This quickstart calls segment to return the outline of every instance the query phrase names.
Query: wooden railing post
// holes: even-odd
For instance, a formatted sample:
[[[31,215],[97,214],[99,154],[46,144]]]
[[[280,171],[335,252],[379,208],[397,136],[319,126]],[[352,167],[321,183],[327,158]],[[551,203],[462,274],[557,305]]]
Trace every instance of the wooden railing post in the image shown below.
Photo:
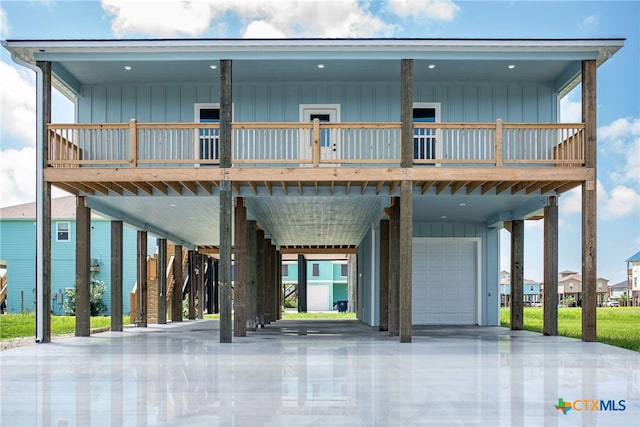
[[[496,124],[494,140],[494,151],[495,163],[496,167],[502,167],[503,165],[503,121],[499,117],[496,121]]]
[[[130,157],[129,161],[130,163],[130,167],[137,167],[137,159],[138,155],[137,142],[137,119],[131,119],[129,123],[129,137],[130,153]]]
[[[319,167],[321,150],[320,149],[321,144],[320,143],[320,135],[319,118],[313,119],[312,138],[312,159],[313,167]]]

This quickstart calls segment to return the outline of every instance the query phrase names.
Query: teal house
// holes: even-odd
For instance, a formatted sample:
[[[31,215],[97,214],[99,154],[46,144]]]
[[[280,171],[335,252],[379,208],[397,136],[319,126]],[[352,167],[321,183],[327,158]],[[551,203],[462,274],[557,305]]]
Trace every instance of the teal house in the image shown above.
[[[348,291],[348,265],[346,260],[309,259],[305,262],[306,266],[306,305],[307,311],[323,311],[338,310],[338,301],[349,302]],[[299,285],[299,265],[297,261],[283,261],[282,270],[282,282],[285,287],[285,291]]]
[[[6,300],[6,313],[27,313],[35,311],[36,238],[35,203],[30,203],[0,209],[0,258],[6,266],[7,287]],[[75,216],[76,200],[74,196],[52,199],[51,274],[52,288],[50,306],[51,314],[65,314],[63,303],[65,289],[72,288],[75,282],[76,260],[75,254],[76,226]],[[91,219],[91,262],[90,269],[92,278],[104,282],[107,288],[102,300],[108,309],[102,315],[111,315],[110,256],[110,221],[94,214]],[[123,249],[125,256],[123,262],[123,274],[124,292],[123,301],[125,314],[129,312],[129,292],[136,281],[136,232],[129,228],[124,228]]]

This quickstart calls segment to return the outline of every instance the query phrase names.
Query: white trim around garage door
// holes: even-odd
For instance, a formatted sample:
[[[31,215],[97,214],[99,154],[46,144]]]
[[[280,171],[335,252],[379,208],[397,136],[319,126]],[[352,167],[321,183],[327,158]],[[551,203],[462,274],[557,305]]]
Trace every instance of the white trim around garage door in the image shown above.
[[[481,262],[482,258],[481,247],[481,238],[477,237],[451,238],[414,237],[413,240],[414,245],[421,242],[433,243],[444,242],[472,242],[475,244],[476,260],[475,289],[476,311],[475,316],[477,325],[482,325],[482,300],[481,296],[482,294],[481,290],[482,286],[482,267]]]

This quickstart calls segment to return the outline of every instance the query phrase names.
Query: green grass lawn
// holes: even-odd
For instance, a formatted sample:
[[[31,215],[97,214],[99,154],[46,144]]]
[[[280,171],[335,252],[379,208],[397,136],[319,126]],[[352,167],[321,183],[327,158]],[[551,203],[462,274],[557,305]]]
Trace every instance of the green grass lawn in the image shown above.
[[[35,313],[29,314],[10,314],[0,315],[0,339],[7,339],[21,337],[35,337]],[[75,329],[75,316],[51,316],[51,323],[52,335],[58,335],[74,333]],[[111,323],[110,317],[100,316],[98,317],[91,317],[90,322],[91,329],[98,328],[109,327]],[[129,316],[123,316],[123,324],[129,324]]]
[[[640,352],[640,307],[615,307],[607,308],[603,307],[597,309],[597,341]],[[580,339],[582,335],[582,312],[580,308],[558,308],[558,331],[559,335]],[[524,329],[536,332],[543,332],[543,307],[524,307]],[[501,308],[500,319],[501,326],[510,327],[510,313],[509,308]]]

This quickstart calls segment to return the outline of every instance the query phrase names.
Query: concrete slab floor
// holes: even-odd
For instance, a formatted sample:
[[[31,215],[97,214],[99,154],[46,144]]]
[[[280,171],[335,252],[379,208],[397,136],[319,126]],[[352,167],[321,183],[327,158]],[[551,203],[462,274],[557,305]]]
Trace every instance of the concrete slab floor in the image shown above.
[[[24,346],[0,352],[0,426],[306,426],[555,425],[640,426],[640,353],[606,345],[501,328],[459,327],[416,327],[412,344],[405,344],[357,321],[280,321],[225,345],[218,342],[218,321],[204,320],[129,329],[122,332],[105,332],[86,338],[69,337],[46,344]],[[572,405],[566,414],[556,409],[559,399]]]

